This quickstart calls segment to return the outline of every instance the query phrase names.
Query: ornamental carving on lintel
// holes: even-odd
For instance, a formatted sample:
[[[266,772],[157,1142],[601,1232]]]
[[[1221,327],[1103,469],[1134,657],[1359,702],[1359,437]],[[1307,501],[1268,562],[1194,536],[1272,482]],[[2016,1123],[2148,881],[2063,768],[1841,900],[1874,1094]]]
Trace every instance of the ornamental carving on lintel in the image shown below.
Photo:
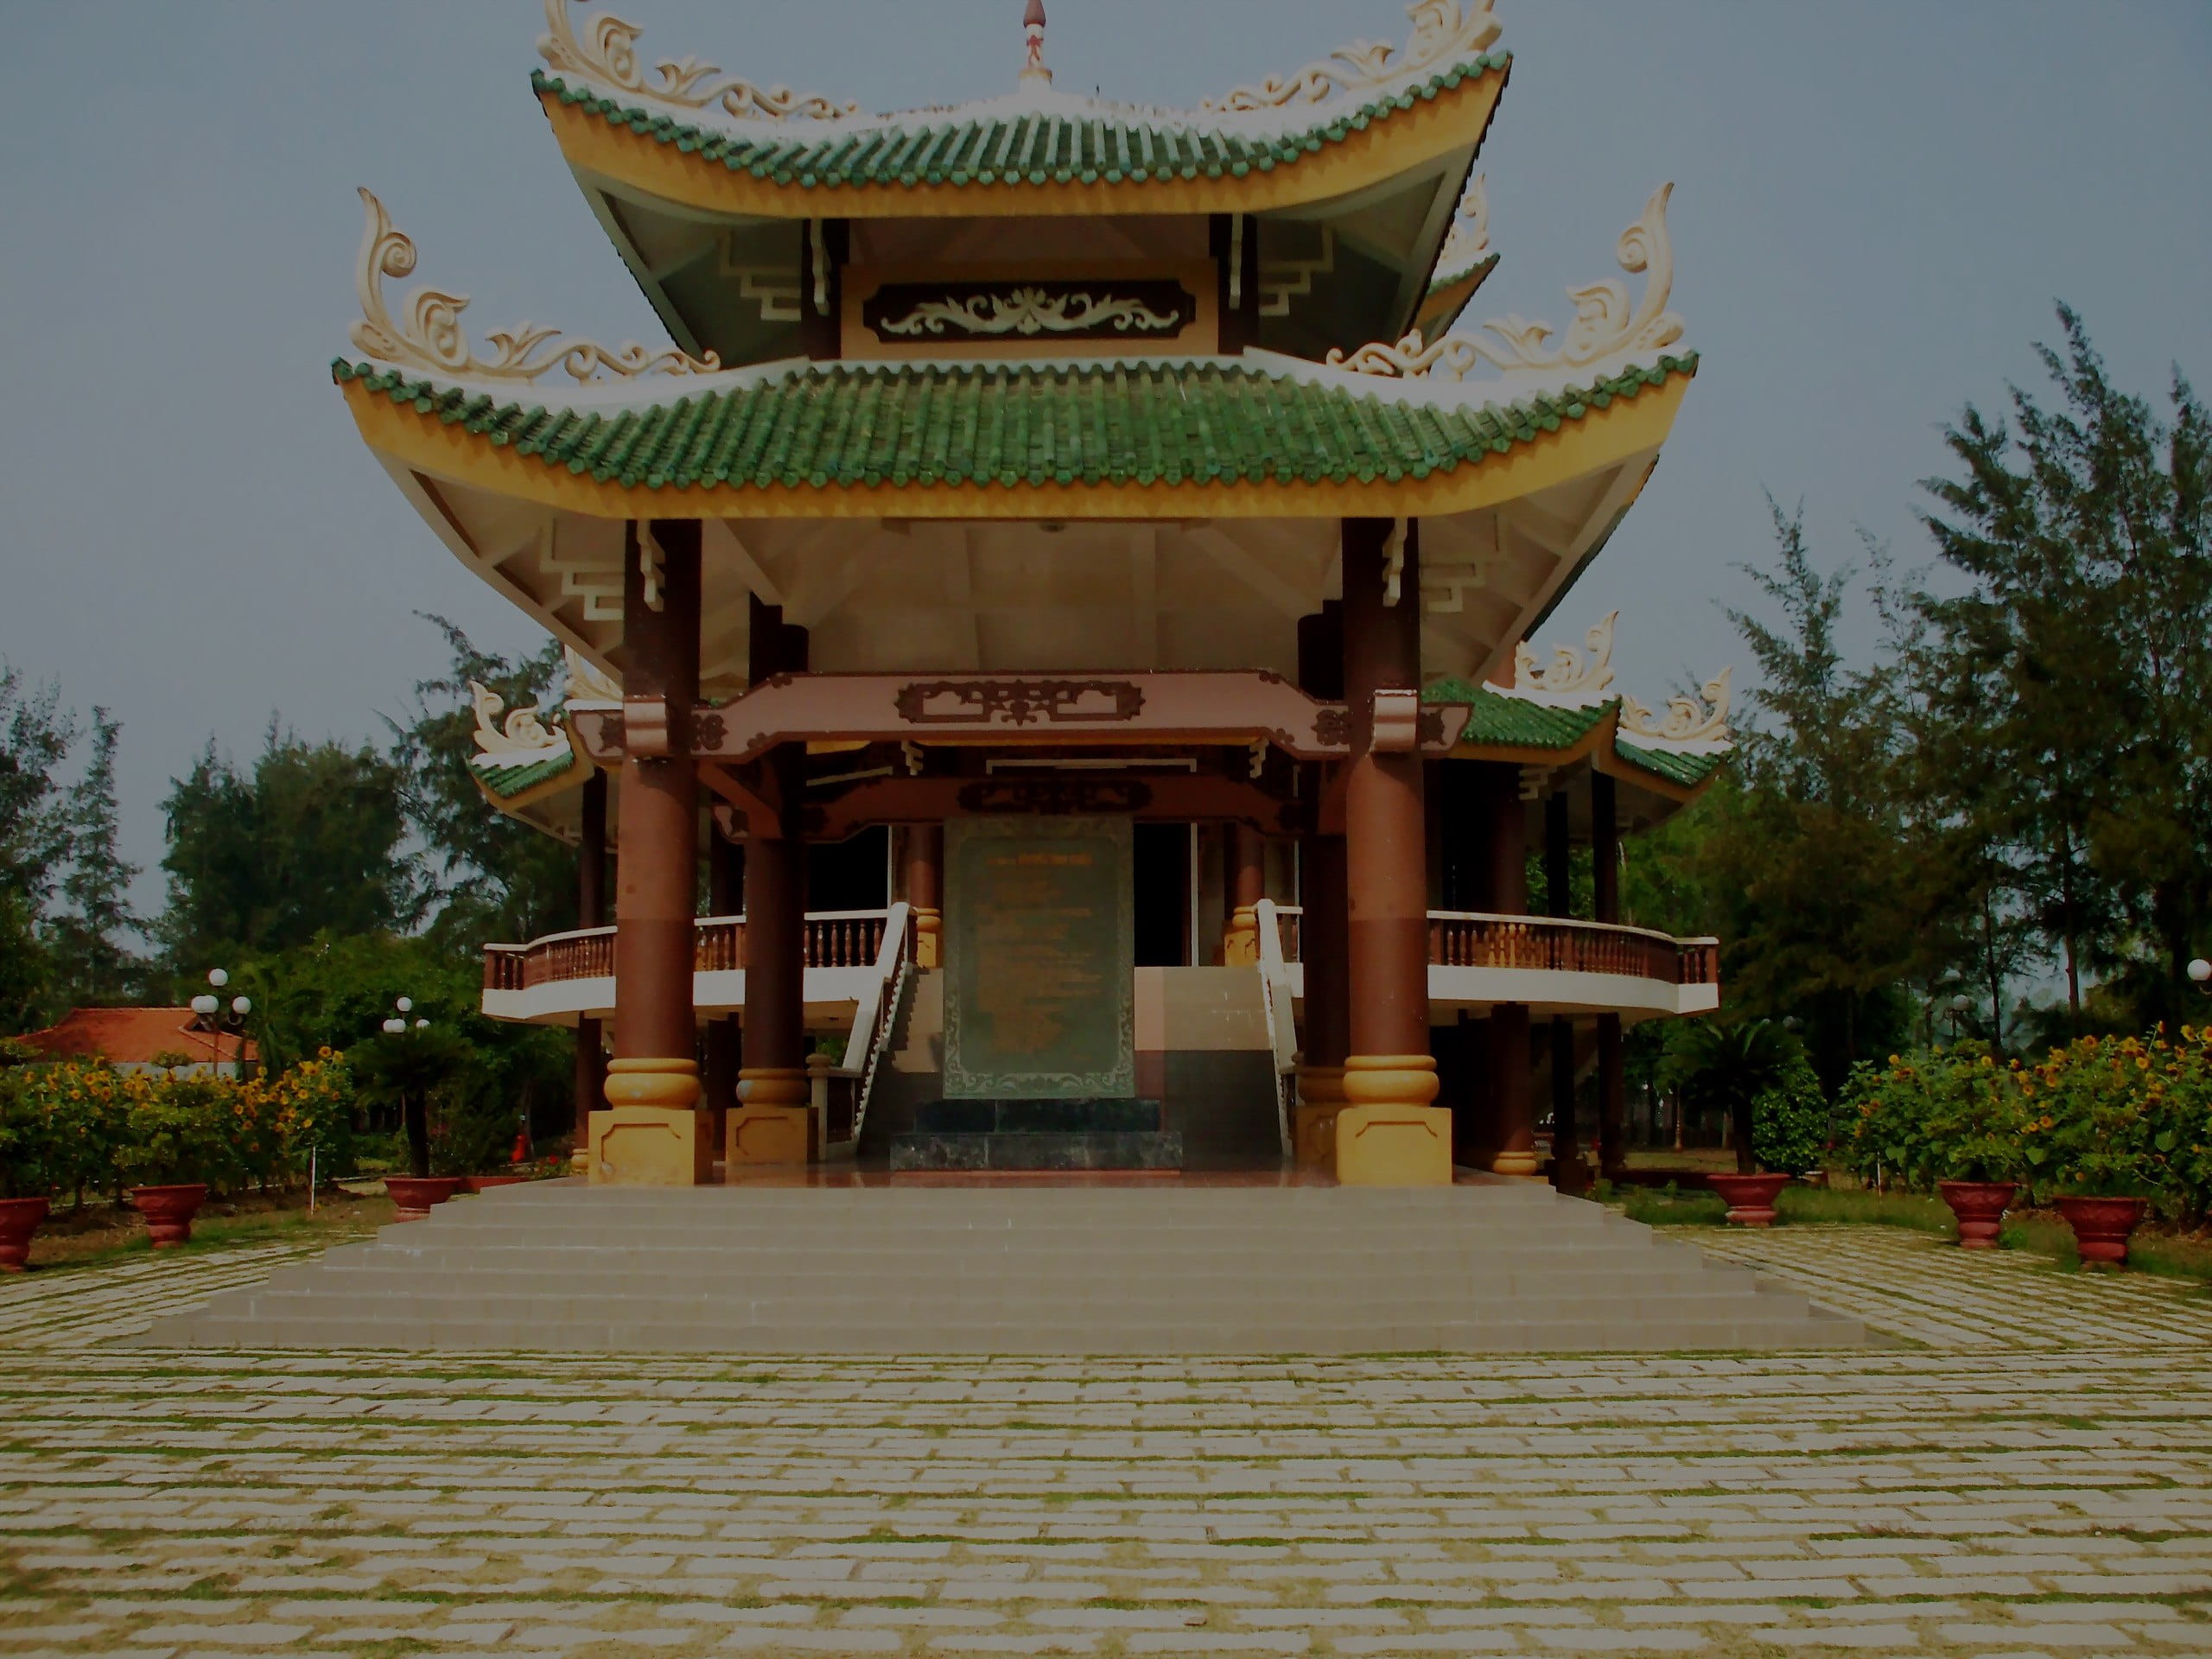
[[[1208,111],[1229,111],[1275,109],[1299,104],[1320,104],[1344,94],[1366,92],[1427,71],[1464,62],[1484,52],[1503,32],[1491,12],[1492,0],[1416,0],[1406,9],[1414,29],[1403,50],[1387,43],[1357,41],[1287,76],[1271,77],[1257,86],[1239,87],[1202,105]]]
[[[596,14],[586,18],[581,37],[570,22],[569,0],[545,0],[546,33],[538,41],[538,53],[556,73],[575,75],[674,109],[695,112],[713,105],[738,120],[846,119],[861,112],[859,105],[724,76],[720,67],[690,56],[658,60],[650,81],[641,67],[636,44],[642,29],[613,14]]]
[[[1483,324],[1484,334],[1446,334],[1431,343],[1416,329],[1395,344],[1371,343],[1348,355],[1340,348],[1330,351],[1329,365],[1382,378],[1442,378],[1462,381],[1482,364],[1509,372],[1585,367],[1628,353],[1657,351],[1680,341],[1687,330],[1682,318],[1669,308],[1673,266],[1666,214],[1673,185],[1667,182],[1654,192],[1639,217],[1622,233],[1616,257],[1624,272],[1647,276],[1641,303],[1633,300],[1626,283],[1611,278],[1568,290],[1576,315],[1561,338],[1551,325],[1512,315]]]
[[[1143,688],[1132,682],[1104,680],[951,680],[909,683],[897,693],[893,702],[899,719],[912,725],[1005,724],[1020,727],[1042,723],[1125,722],[1140,717],[1146,702]]]
[[[348,331],[353,346],[373,360],[438,376],[474,380],[534,381],[559,365],[580,384],[605,376],[623,378],[657,373],[686,375],[717,372],[722,365],[715,353],[698,359],[674,348],[657,352],[632,341],[614,351],[591,341],[564,340],[561,331],[524,323],[512,329],[487,333],[492,356],[480,357],[461,320],[470,299],[424,286],[408,297],[402,317],[393,317],[382,289],[385,277],[403,278],[415,271],[418,256],[413,240],[395,228],[380,200],[363,187],[365,228],[357,272],[357,292],[363,315]]]

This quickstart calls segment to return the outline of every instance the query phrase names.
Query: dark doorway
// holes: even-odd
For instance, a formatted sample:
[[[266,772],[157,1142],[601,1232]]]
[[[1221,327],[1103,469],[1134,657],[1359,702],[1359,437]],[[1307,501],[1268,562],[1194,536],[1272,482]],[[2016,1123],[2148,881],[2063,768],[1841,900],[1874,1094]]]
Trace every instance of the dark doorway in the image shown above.
[[[842,843],[812,843],[807,847],[808,909],[810,912],[885,909],[889,905],[888,829],[879,825],[861,831]]]
[[[1191,830],[1186,824],[1139,823],[1135,830],[1135,964],[1141,967],[1172,967],[1189,965]]]

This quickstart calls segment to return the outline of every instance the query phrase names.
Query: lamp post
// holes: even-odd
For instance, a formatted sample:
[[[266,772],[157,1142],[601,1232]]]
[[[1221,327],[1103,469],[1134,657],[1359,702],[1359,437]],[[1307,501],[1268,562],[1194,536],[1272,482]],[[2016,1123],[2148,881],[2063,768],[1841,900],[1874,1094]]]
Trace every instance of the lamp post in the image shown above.
[[[208,1038],[211,1050],[211,1075],[219,1076],[221,1038],[227,1033],[238,1039],[238,1073],[242,1081],[246,1075],[245,1029],[254,1006],[250,998],[242,995],[231,999],[226,1012],[221,998],[214,994],[226,988],[230,977],[226,970],[218,967],[208,973],[207,981],[212,991],[194,996],[189,1004]]]
[[[2188,977],[2200,991],[2212,995],[2212,962],[2202,958],[2192,959],[2187,968]]]
[[[410,1150],[411,1173],[418,1178],[428,1175],[428,1149],[427,1099],[420,1090],[403,1088],[401,1096],[402,1126]],[[403,1039],[412,1030],[418,1033],[428,1031],[430,1023],[427,1018],[417,1017],[410,1023],[408,1017],[416,1009],[411,999],[403,995],[394,1001],[395,1014],[382,1023],[382,1031],[388,1038]]]
[[[1952,997],[1949,1005],[1952,1045],[1955,1046],[1958,1038],[1960,1022],[1972,1006],[1969,999],[1962,993]]]

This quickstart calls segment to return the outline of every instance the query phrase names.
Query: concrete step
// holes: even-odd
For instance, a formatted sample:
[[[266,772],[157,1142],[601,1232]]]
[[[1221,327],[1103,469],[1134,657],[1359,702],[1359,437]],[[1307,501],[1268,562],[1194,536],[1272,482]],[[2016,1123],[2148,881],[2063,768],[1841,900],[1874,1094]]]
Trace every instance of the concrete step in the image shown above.
[[[1527,1186],[1480,1186],[1401,1192],[1326,1189],[978,1189],[599,1191],[560,1182],[442,1205],[434,1214],[157,1324],[148,1344],[577,1352],[887,1353],[1340,1353],[1415,1351],[1497,1352],[1821,1349],[1864,1342],[1856,1324],[1593,1205]]]

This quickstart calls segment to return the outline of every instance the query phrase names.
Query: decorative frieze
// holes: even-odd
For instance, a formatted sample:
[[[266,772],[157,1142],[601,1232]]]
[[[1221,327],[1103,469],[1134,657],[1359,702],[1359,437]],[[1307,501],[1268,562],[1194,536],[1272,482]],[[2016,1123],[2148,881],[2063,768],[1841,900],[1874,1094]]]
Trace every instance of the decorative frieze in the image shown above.
[[[542,704],[507,710],[504,698],[473,679],[467,683],[474,713],[475,764],[486,766],[509,767],[569,754],[572,748],[565,734],[545,725]]]
[[[1145,707],[1144,690],[1131,681],[1018,680],[920,681],[900,688],[893,702],[900,719],[914,725],[1028,725],[1130,721],[1138,718]]]
[[[1033,281],[884,284],[863,303],[861,321],[883,341],[907,341],[934,338],[984,340],[1054,338],[1059,340],[1174,339],[1198,320],[1198,300],[1180,283],[1171,280],[1136,280],[1104,283]]]

